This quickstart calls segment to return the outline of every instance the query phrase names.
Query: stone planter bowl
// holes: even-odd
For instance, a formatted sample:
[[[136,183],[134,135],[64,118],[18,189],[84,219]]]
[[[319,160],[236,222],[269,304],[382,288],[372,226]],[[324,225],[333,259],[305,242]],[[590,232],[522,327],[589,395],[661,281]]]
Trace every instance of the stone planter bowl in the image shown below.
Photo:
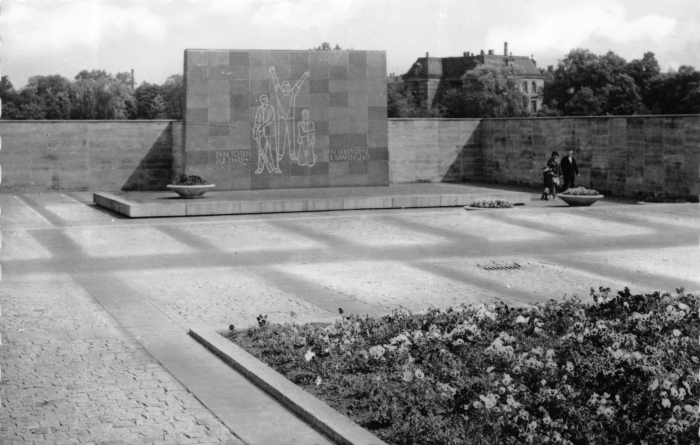
[[[204,193],[215,186],[214,184],[192,185],[174,185],[170,184],[172,185],[167,185],[167,188],[177,193],[181,198],[188,199],[197,199],[203,197]]]
[[[602,195],[574,195],[558,194],[557,197],[559,198],[570,206],[590,206],[599,200],[603,199],[605,197]]]

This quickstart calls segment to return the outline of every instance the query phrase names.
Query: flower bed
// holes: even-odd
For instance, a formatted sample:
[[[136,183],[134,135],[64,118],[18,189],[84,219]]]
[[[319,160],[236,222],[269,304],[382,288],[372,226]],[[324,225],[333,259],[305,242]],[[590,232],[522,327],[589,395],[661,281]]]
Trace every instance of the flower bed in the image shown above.
[[[474,201],[470,204],[471,207],[482,208],[511,208],[513,205],[509,201],[501,199],[482,198]]]
[[[175,185],[187,186],[202,185],[206,185],[210,183],[199,176],[195,175],[185,175],[183,174],[173,180],[172,184]]]
[[[240,332],[231,330],[226,336],[306,390],[391,444],[563,443],[567,444],[614,443],[696,443],[700,386],[697,381],[700,324],[698,299],[679,290],[674,294],[633,295],[626,289],[613,298],[605,288],[591,296],[597,303],[588,306],[575,299],[534,305],[527,309],[512,309],[505,305],[441,310],[433,309],[419,316],[400,311],[381,318],[350,316],[331,324],[271,325],[263,317],[258,320],[259,327]]]
[[[578,188],[568,189],[565,191],[558,194],[563,195],[569,195],[586,196],[590,196],[599,195],[601,194],[597,191],[592,189],[588,189],[584,187],[576,187]]]

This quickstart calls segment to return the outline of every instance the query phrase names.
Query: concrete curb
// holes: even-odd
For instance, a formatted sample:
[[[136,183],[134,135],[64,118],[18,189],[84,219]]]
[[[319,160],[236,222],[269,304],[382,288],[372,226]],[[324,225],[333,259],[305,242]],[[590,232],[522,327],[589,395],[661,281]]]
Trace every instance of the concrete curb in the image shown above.
[[[195,339],[247,378],[301,418],[339,444],[344,445],[386,445],[386,443],[327,405],[288,380],[283,376],[244,350],[214,331],[197,327],[190,329],[189,334]]]

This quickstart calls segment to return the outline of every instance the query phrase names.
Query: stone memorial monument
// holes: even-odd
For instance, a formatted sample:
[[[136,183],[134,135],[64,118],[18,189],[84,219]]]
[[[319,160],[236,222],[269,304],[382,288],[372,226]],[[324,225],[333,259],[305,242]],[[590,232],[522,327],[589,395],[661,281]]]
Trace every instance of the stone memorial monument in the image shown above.
[[[217,190],[241,190],[389,185],[385,52],[344,50],[327,51],[237,50],[185,50],[185,67],[186,106],[184,137],[184,173],[200,176],[215,184]]]

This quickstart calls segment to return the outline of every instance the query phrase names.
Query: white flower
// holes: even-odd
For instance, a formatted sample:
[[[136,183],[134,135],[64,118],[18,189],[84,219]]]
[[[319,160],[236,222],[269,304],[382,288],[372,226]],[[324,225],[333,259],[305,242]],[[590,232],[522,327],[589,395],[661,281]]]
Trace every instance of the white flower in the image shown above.
[[[480,399],[484,404],[487,409],[491,409],[496,406],[497,400],[498,402],[498,398],[499,397],[494,394],[488,394],[487,396],[481,395],[479,397]]]
[[[418,379],[422,380],[425,376],[425,375],[422,370],[418,369],[415,370],[415,375]]]
[[[566,368],[568,372],[572,372],[574,370],[574,366],[571,362],[567,361],[566,366]]]
[[[409,382],[413,381],[414,376],[412,372],[409,370],[405,370],[403,376],[403,380],[407,382]]]
[[[671,403],[669,399],[667,398],[663,398],[662,402],[662,406],[666,408],[669,408],[671,405]]]
[[[318,375],[315,382],[316,386],[319,386],[322,382],[322,378],[319,376]]]
[[[305,360],[308,362],[309,362],[317,355],[311,350],[313,349],[309,349],[304,355]]]
[[[677,304],[679,308],[680,309],[684,311],[689,311],[690,308],[686,304],[679,302]]]
[[[369,349],[369,353],[375,358],[377,359],[381,358],[384,354],[385,353],[385,349],[383,346],[377,345],[378,346],[374,346]]]
[[[518,323],[528,323],[528,322],[530,318],[528,316],[527,318],[522,316],[523,315],[519,315],[516,319],[515,322]]]
[[[505,373],[503,378],[502,381],[504,385],[509,385],[512,381],[512,379],[509,374]]]

